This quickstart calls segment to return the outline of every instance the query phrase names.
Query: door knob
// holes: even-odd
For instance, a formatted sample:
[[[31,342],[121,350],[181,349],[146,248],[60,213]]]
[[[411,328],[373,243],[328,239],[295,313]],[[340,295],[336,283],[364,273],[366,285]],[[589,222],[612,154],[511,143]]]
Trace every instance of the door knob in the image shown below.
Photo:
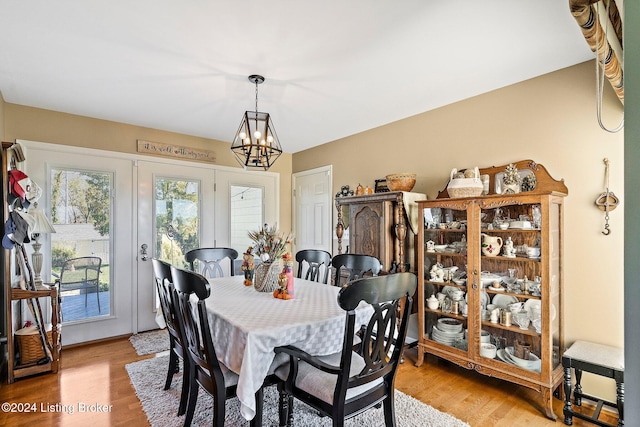
[[[147,251],[148,245],[146,244],[142,244],[141,246],[140,253],[142,261],[146,261],[148,260],[148,256]]]

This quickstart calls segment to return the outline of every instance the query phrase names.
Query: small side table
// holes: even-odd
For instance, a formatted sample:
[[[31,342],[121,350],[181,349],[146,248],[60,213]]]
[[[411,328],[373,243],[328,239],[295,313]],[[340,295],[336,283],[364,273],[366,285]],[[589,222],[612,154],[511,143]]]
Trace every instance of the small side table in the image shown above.
[[[617,426],[624,426],[624,353],[622,349],[605,345],[584,341],[576,341],[564,354],[562,358],[562,364],[564,371],[564,386],[565,402],[563,410],[565,425],[572,425],[572,418],[576,417],[603,427],[615,427],[598,419],[603,405],[617,408],[619,415]],[[616,404],[584,393],[581,384],[582,371],[614,379],[616,383]],[[573,394],[575,406],[581,406],[583,396],[598,403],[592,417],[579,413],[573,411],[571,401],[571,368],[575,369],[576,382]]]

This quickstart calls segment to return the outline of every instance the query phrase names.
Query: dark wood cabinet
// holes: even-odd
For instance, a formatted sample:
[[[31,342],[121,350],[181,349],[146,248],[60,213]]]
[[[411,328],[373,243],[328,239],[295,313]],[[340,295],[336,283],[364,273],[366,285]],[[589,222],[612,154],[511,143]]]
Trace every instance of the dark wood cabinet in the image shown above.
[[[386,192],[367,195],[340,197],[336,198],[335,202],[338,213],[338,224],[336,228],[336,232],[338,239],[338,250],[341,254],[343,250],[342,238],[344,229],[348,227],[349,233],[349,253],[370,255],[379,259],[383,266],[383,270],[390,272],[415,270],[413,240],[414,233],[410,223],[410,210],[417,210],[417,206],[413,201],[426,199],[426,195],[417,193],[393,192]]]

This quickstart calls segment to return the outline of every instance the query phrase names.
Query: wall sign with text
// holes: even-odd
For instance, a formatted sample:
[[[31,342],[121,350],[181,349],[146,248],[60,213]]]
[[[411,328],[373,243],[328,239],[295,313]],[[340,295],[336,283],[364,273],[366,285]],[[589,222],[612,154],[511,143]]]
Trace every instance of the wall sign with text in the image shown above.
[[[171,144],[141,140],[137,140],[137,151],[140,153],[146,153],[175,158],[210,162],[215,163],[216,159],[213,151],[199,149]]]

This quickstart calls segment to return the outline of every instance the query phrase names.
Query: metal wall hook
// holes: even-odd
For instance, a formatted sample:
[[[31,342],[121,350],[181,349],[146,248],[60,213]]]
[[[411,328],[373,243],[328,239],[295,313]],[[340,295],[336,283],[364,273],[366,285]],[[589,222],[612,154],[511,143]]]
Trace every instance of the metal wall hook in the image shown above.
[[[611,232],[609,222],[609,212],[615,209],[619,205],[620,201],[616,195],[609,189],[609,161],[606,157],[604,160],[605,168],[605,191],[596,198],[595,203],[597,207],[605,212],[605,228],[601,233],[608,236]]]

